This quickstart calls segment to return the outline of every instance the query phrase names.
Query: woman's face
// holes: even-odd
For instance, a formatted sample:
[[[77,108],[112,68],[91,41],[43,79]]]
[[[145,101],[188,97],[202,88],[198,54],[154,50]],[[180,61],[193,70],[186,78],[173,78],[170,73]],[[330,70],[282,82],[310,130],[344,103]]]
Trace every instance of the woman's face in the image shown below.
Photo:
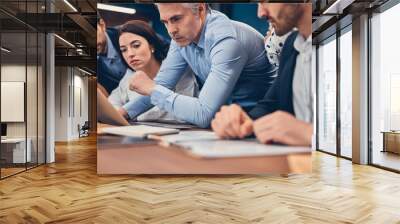
[[[120,35],[119,39],[120,49],[124,59],[131,69],[136,70],[140,70],[150,63],[151,60],[155,60],[152,53],[152,46],[150,46],[147,40],[141,36],[132,33],[126,32]]]

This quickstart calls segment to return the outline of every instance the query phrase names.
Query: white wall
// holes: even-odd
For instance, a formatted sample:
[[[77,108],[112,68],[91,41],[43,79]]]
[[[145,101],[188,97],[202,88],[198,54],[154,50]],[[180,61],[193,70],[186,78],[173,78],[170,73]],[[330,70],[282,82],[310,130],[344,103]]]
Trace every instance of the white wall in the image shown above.
[[[68,83],[69,85],[68,76],[68,67],[56,67],[55,70],[55,141],[68,141],[68,115],[69,117],[68,110],[69,105],[68,102],[69,98],[68,93]]]
[[[88,119],[88,78],[83,76],[81,72],[75,68],[69,67],[56,67],[56,76],[55,109],[55,122],[56,126],[55,141],[68,141],[76,139],[79,137],[78,128],[78,124],[83,125]]]
[[[12,64],[14,65],[8,64],[10,65],[2,65],[1,68],[1,80],[4,81],[18,81],[25,82],[25,75],[26,73],[25,68],[26,70],[25,65]],[[23,122],[9,122],[11,123],[7,123],[7,136],[10,137],[25,137],[25,123]],[[7,108],[1,108],[1,110],[7,110]]]
[[[44,100],[43,77],[42,68],[30,65],[26,67],[25,64],[3,64],[1,67],[1,81],[18,82],[24,82],[26,85],[26,108],[24,103],[21,113],[26,113],[27,117],[26,121],[18,122],[7,122],[7,137],[12,138],[24,138],[25,134],[29,140],[30,144],[29,148],[31,149],[32,161],[36,163],[36,158],[39,158],[39,164],[44,162],[45,145],[44,138],[45,133],[44,128],[45,123],[44,116]],[[1,107],[2,112],[14,113],[6,110],[13,110],[9,107]],[[2,95],[2,98],[7,96]],[[39,153],[38,157],[36,153]]]
[[[72,123],[72,135],[76,137],[79,135],[77,125],[78,127],[78,124],[82,126],[86,120],[87,122],[88,120],[88,78],[80,75],[83,74],[79,72],[78,75],[76,74],[77,70],[75,70],[73,86],[74,86],[73,91],[74,96],[71,97],[74,101],[72,105],[74,105],[72,109],[72,118],[73,116]]]
[[[27,88],[27,107],[29,107],[27,115],[28,124],[28,136],[29,138],[30,128],[36,131],[36,122],[37,118],[36,111],[37,102],[36,95],[36,82],[38,81],[32,79],[30,75],[32,74],[36,74],[36,67],[28,65],[26,69],[25,65],[12,64],[6,64],[1,66],[1,81],[11,81],[26,82],[25,78],[27,70],[28,74],[28,83],[31,88]],[[25,137],[25,122],[7,122],[7,133],[8,137]],[[1,108],[1,110],[7,110],[10,108]]]

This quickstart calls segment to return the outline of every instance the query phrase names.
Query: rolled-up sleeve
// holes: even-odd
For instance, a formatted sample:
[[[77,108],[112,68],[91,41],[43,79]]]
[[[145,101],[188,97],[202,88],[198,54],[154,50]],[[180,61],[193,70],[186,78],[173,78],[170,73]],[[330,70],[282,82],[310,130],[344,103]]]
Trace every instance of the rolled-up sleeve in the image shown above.
[[[151,95],[151,103],[162,109],[174,114],[178,118],[194,124],[200,127],[208,127],[214,115],[222,105],[226,103],[246,63],[248,57],[247,52],[243,48],[240,42],[232,37],[228,37],[217,41],[211,47],[210,54],[211,68],[206,80],[201,90],[198,98],[191,97],[178,94],[171,91],[169,83],[165,83],[158,81],[155,89]]]

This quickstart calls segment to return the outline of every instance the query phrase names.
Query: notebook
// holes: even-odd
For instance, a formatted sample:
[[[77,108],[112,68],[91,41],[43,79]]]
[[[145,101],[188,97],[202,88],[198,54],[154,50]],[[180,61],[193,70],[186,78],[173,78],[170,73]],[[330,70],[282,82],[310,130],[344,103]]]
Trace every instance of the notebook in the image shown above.
[[[132,126],[110,127],[108,127],[102,128],[102,133],[109,134],[125,136],[141,138],[145,138],[149,135],[161,135],[174,134],[179,133],[179,129],[174,129],[168,128],[158,127],[143,125],[132,125]]]

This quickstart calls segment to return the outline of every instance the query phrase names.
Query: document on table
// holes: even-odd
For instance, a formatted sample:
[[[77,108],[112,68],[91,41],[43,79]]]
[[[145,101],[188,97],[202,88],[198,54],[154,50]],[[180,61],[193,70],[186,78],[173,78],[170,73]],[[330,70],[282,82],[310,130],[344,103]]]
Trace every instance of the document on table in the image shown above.
[[[177,129],[192,129],[197,127],[191,124],[174,122],[169,121],[157,120],[151,121],[136,121],[131,124],[133,124],[144,125],[158,127],[170,128]]]
[[[142,125],[131,125],[133,126],[128,126],[112,127],[102,128],[102,133],[117,135],[127,136],[134,137],[145,138],[149,135],[161,135],[174,134],[179,133],[179,129],[175,129],[167,128],[150,126]]]
[[[181,131],[180,133],[166,136],[159,136],[158,140],[181,147],[188,151],[191,154],[201,157],[213,158],[234,157],[266,156],[273,155],[281,155],[312,152],[310,147],[297,147],[280,145],[266,144],[261,144],[255,139],[233,140],[225,140],[219,139],[212,131]]]
[[[216,140],[219,138],[211,131],[181,131],[177,134],[174,134],[166,136],[149,136],[149,138],[154,138],[152,139],[160,140],[165,143],[174,144],[180,143],[183,142],[211,140]]]
[[[218,158],[219,157],[238,157],[257,156],[280,155],[299,153],[311,152],[311,149],[308,147],[298,147],[278,145],[267,144],[263,144],[259,143],[256,139],[251,139],[247,140],[222,140],[200,141],[185,142],[178,144],[181,146],[189,149],[192,154],[202,157]]]

